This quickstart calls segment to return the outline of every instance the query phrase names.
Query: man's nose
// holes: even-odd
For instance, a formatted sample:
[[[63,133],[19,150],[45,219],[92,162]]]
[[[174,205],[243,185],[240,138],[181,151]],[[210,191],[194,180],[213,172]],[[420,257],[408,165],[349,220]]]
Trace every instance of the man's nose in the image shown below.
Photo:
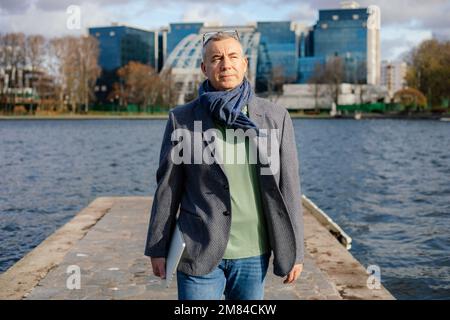
[[[227,69],[231,68],[231,59],[227,58],[229,57],[224,57],[223,61],[222,59],[222,64],[221,66],[223,70],[227,70]]]

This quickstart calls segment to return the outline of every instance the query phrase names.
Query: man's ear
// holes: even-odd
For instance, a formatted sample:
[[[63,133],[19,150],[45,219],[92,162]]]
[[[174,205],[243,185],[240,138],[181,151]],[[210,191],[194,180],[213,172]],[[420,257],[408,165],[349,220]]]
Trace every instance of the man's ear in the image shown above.
[[[206,71],[206,67],[203,61],[201,63],[201,69],[203,73],[205,76],[206,78],[207,76]]]
[[[244,57],[245,65],[245,72],[243,73],[246,73],[248,69],[248,57],[246,56]]]

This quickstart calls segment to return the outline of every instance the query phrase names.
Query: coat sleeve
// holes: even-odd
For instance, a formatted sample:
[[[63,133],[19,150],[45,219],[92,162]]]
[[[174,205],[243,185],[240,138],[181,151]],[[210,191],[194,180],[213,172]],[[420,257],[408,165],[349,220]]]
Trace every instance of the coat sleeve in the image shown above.
[[[304,238],[303,215],[302,198],[299,173],[299,163],[293,124],[289,113],[286,111],[284,119],[280,149],[280,179],[279,186],[284,199],[293,225],[296,242],[296,257],[295,262],[296,264],[303,263],[304,257]]]
[[[163,137],[160,153],[159,166],[156,173],[157,187],[153,200],[144,255],[152,257],[166,257],[169,248],[171,233],[173,229],[181,199],[184,186],[184,176],[182,164],[175,164],[172,160],[171,154],[173,149],[177,142],[171,140],[171,136],[174,129],[174,117],[173,112],[170,112]]]

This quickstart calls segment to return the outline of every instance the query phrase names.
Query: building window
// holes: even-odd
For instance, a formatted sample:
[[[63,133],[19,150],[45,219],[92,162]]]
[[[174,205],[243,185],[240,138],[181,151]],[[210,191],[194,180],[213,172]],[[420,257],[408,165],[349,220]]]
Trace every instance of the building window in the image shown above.
[[[354,14],[353,16],[353,20],[358,20],[359,19],[359,15],[358,14]]]
[[[332,19],[335,21],[339,20],[339,16],[338,15],[334,15],[333,14]]]
[[[327,29],[328,28],[328,24],[326,23],[324,23],[321,25],[322,29]]]
[[[116,36],[115,35],[115,32],[114,31],[110,31],[109,35],[112,37]]]

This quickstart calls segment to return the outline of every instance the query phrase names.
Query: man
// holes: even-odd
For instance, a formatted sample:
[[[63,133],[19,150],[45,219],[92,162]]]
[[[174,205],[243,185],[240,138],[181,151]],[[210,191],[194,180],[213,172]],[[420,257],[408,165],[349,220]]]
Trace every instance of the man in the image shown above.
[[[274,253],[274,275],[285,277],[284,284],[290,284],[297,280],[302,271],[304,254],[303,222],[297,153],[292,122],[287,110],[255,96],[245,75],[248,64],[236,31],[230,32],[224,31],[204,36],[201,69],[206,78],[199,91],[199,97],[186,105],[179,106],[171,110],[163,138],[157,175],[157,185],[152,208],[145,251],[145,255],[150,256],[154,274],[165,279],[165,261],[174,225],[177,220],[187,246],[177,268],[178,296],[179,300],[204,299],[220,300],[223,294],[226,299],[263,299],[265,278],[271,253]],[[278,146],[272,153],[279,158],[279,166],[267,174],[267,164],[271,165],[270,161],[262,162],[262,158],[252,163],[251,139],[245,140],[244,163],[194,161],[196,149],[195,136],[199,122],[203,134],[214,128],[227,136],[230,130],[254,130],[257,137],[264,136],[263,130],[277,131]],[[213,140],[224,148],[218,148],[217,154],[223,158],[228,152],[232,152],[239,143],[222,139],[218,133],[217,138],[202,142],[202,148]],[[184,162],[174,161],[174,154],[182,155]],[[258,146],[258,151],[268,157],[268,150]],[[179,130],[189,135],[177,140]],[[192,146],[193,152],[179,146]]]

